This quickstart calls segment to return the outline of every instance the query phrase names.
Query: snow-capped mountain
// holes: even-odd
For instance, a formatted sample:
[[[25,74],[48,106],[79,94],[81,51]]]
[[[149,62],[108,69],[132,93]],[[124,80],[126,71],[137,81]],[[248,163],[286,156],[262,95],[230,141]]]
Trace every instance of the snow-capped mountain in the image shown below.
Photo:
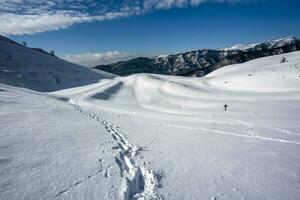
[[[41,49],[25,47],[0,35],[0,83],[15,86],[27,88],[39,91],[51,91],[83,85],[94,83],[103,78],[109,76],[107,73],[96,70],[91,70],[85,67],[65,61],[44,51]]]
[[[150,58],[146,57],[141,57],[126,61],[119,62],[108,65],[104,65],[96,66],[95,68],[122,76],[139,73],[150,73],[170,75],[189,76],[203,76],[221,67],[231,64],[241,63],[258,58],[268,56],[291,52],[300,50],[300,40],[294,37],[289,37],[281,39],[265,41],[261,43],[249,45],[236,45],[230,48],[218,49],[204,49],[166,56],[158,56]]]

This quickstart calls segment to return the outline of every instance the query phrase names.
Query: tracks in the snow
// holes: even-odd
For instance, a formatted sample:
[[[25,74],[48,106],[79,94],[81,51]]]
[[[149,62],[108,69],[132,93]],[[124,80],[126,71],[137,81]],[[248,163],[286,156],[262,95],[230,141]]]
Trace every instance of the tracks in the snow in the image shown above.
[[[171,128],[178,128],[190,130],[198,130],[211,133],[220,134],[238,137],[245,138],[263,140],[273,142],[277,142],[281,143],[292,144],[300,145],[300,142],[291,140],[280,139],[278,138],[266,137],[255,134],[253,130],[254,130],[254,126],[252,124],[244,122],[244,125],[250,126],[246,129],[247,134],[237,133],[232,132],[224,131],[219,130],[210,128],[198,127],[194,127],[178,125],[173,124],[161,123],[152,123],[152,125],[159,126],[161,126]],[[279,129],[278,128],[274,130],[280,131],[285,134],[298,135],[300,134],[288,132],[287,130]],[[143,123],[145,123],[146,122],[140,121],[138,122]]]
[[[115,160],[120,169],[120,173],[122,178],[122,182],[121,195],[124,200],[153,199],[160,199],[160,197],[155,193],[155,189],[158,184],[154,172],[145,168],[144,164],[138,163],[135,159],[142,149],[129,143],[125,136],[122,132],[119,127],[109,122],[102,120],[97,116],[93,114],[87,112],[77,105],[73,105],[75,109],[84,115],[92,119],[97,121],[103,125],[106,131],[118,144],[117,153],[115,156]]]

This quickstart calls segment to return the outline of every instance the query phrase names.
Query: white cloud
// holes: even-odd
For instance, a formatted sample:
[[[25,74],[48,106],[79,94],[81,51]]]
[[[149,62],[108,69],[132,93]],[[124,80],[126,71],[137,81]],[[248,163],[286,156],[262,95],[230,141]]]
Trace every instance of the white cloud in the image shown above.
[[[0,33],[4,35],[10,35],[31,34],[52,30],[58,30],[56,29],[66,28],[76,23],[87,22],[92,20],[89,16],[81,15],[72,15],[66,12],[56,12],[58,13],[51,14],[29,15],[18,15],[12,14],[0,15],[0,19],[1,23],[0,26]]]
[[[32,0],[0,0],[0,34],[5,35],[12,35],[33,34],[41,32],[66,28],[78,23],[109,20],[143,14],[156,9],[168,9],[175,7],[197,6],[202,3],[207,2],[225,2],[248,1],[256,1],[254,0],[117,0],[113,1],[107,0]]]
[[[116,62],[130,59],[136,56],[133,55],[125,52],[113,51],[109,51],[111,52],[101,53],[90,53],[74,55],[66,55],[62,58],[71,62],[87,66],[92,67],[103,64],[107,64]]]
[[[136,6],[131,6],[131,4],[118,6],[110,2],[106,2],[93,0],[38,0],[40,1],[32,0],[0,0],[0,34],[5,35],[12,35],[33,34],[46,31],[62,29],[78,23],[109,20],[141,14],[141,8]]]

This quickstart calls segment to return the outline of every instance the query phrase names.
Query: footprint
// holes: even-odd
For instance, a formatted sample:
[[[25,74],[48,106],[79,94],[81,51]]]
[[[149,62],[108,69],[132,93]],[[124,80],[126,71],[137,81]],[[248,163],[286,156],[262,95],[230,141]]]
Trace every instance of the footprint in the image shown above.
[[[79,181],[74,184],[76,186],[82,183],[84,181]]]
[[[224,176],[222,175],[218,175],[218,178],[224,178]]]
[[[216,194],[219,196],[224,196],[226,194],[219,192]]]

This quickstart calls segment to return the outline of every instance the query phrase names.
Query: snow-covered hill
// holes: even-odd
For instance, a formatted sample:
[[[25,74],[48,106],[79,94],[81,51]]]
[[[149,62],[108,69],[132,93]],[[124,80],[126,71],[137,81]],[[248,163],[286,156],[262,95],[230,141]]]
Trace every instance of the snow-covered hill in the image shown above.
[[[28,48],[18,44],[4,37],[0,36],[0,83],[14,86],[23,87],[39,91],[53,91],[61,89],[85,85],[97,82],[101,79],[106,77],[110,77],[112,76],[104,72],[88,69],[85,67],[70,63],[37,49]]]
[[[280,99],[292,97],[288,96],[300,91],[300,51],[288,54],[274,56],[258,59],[241,64],[227,66],[211,73],[201,79],[197,78],[188,78],[147,74],[139,74],[121,78],[117,78],[99,92],[96,90],[91,93],[87,102],[92,102],[97,105],[98,101],[103,102],[102,100],[109,99],[120,105],[124,109],[130,109],[136,107],[147,108],[162,112],[164,111],[172,113],[198,113],[207,110],[209,111],[219,109],[226,103],[230,103],[233,99],[228,96],[229,94],[240,101],[236,103],[232,103],[232,109],[244,109],[248,106],[239,105],[235,105],[240,103],[247,104],[251,102],[274,99],[276,96]],[[282,64],[283,57],[287,60]],[[106,108],[111,109],[111,106]],[[128,97],[126,101],[123,100]]]
[[[91,84],[46,93],[13,86],[6,84],[20,80],[6,74],[1,79],[0,92],[0,199],[20,200],[24,199],[55,199],[156,200],[170,199],[175,200],[187,199],[191,200],[208,199],[218,200],[263,199],[269,200],[280,199],[299,200],[300,176],[300,123],[300,51],[286,54],[267,57],[240,64],[227,66],[213,72],[202,78],[180,77],[150,74],[141,74],[124,77],[105,78]],[[55,71],[58,69],[43,63],[44,67]],[[225,112],[224,104],[228,106]],[[20,68],[12,66],[14,70]]]
[[[286,53],[300,50],[300,40],[294,37],[289,37],[281,39],[265,41],[261,43],[249,45],[235,45],[234,47],[222,49],[203,49],[172,55],[151,57],[153,58],[143,57],[137,58],[127,61],[114,63],[109,65],[100,65],[95,68],[98,69],[110,72],[119,75],[124,76],[139,73],[149,73],[184,76],[203,76],[221,67],[232,64],[241,63],[262,57]]]
[[[238,199],[298,199],[300,194],[298,190],[300,173],[298,169],[300,158],[299,150],[300,146],[300,126],[298,122],[300,115],[300,52],[268,57],[255,60],[242,64],[229,66],[219,69],[203,78],[191,78],[146,74],[135,75],[117,78],[86,91],[72,90],[77,94],[75,98],[71,98],[70,102],[78,106],[93,118],[107,119],[122,130],[122,134],[133,144],[139,146],[141,155],[130,157],[136,165],[141,165],[146,169],[151,169],[156,181],[154,186],[150,185],[152,192],[162,199],[225,199],[231,200]],[[120,164],[121,172],[127,173],[127,165],[126,162]],[[55,94],[66,99],[68,95],[64,91]],[[130,175],[125,175],[125,179],[132,180]],[[227,111],[223,110],[226,103],[228,106]],[[132,187],[130,182],[125,187]],[[286,61],[282,62],[284,56]]]

